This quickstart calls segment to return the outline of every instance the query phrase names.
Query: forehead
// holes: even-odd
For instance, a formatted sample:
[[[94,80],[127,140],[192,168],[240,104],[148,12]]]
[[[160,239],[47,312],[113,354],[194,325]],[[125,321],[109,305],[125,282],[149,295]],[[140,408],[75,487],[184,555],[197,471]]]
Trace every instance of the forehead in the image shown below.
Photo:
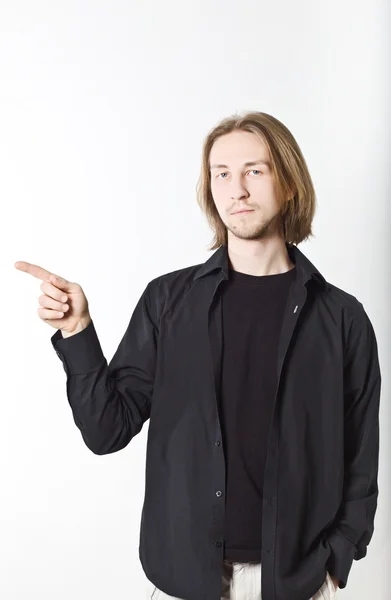
[[[209,166],[216,164],[232,165],[232,166],[244,164],[249,161],[262,160],[269,161],[270,157],[266,144],[259,136],[251,132],[239,131],[235,131],[219,137],[214,143],[211,149],[209,157]]]

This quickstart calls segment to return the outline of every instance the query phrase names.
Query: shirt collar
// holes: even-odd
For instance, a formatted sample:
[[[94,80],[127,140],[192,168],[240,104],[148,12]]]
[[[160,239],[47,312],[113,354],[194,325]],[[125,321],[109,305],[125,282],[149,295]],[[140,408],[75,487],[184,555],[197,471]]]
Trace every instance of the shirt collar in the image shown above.
[[[311,278],[325,290],[329,288],[326,280],[316,267],[310,261],[295,245],[286,243],[286,247],[289,255],[292,261],[295,265],[297,269],[297,276],[301,281],[304,286]],[[216,270],[220,270],[223,274],[226,280],[229,278],[229,270],[228,251],[227,246],[222,245],[214,252],[210,258],[205,261],[195,273],[194,280],[207,275]]]

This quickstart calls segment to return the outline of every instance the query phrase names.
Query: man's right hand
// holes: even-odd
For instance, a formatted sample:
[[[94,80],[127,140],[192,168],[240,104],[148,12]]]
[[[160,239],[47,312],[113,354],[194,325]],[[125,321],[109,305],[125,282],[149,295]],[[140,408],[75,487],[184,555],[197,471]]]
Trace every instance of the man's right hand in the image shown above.
[[[26,272],[42,281],[40,289],[45,293],[38,298],[40,306],[37,311],[40,318],[51,326],[62,331],[64,338],[79,332],[88,326],[91,320],[88,308],[88,301],[80,285],[79,284],[70,282],[36,265],[23,261],[18,261],[14,265],[18,270]]]

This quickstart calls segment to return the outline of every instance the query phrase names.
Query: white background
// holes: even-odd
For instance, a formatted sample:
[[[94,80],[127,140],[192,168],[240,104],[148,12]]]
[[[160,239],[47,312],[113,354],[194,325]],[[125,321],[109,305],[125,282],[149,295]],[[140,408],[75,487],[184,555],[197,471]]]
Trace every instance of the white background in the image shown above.
[[[0,136],[1,260],[0,547],[0,598],[7,600],[122,600],[143,598],[146,581],[138,557],[138,537],[144,489],[145,450],[148,422],[127,448],[113,455],[96,456],[87,449],[74,423],[66,396],[66,375],[49,339],[55,331],[37,316],[40,281],[13,268],[18,259],[35,263],[82,285],[107,360],[112,357],[147,281],[161,274],[206,260],[212,234],[197,204],[195,194],[204,136],[221,118],[237,111],[258,110],[272,114],[286,124],[301,146],[315,185],[319,205],[314,222],[315,238],[299,246],[330,282],[356,296],[363,304],[376,330],[382,371],[380,491],[374,534],[366,559],[353,563],[347,588],[337,593],[347,600],[388,599],[391,557],[390,378],[391,209],[390,204],[390,20],[386,1],[272,2],[215,0],[128,2],[118,0],[0,1]]]

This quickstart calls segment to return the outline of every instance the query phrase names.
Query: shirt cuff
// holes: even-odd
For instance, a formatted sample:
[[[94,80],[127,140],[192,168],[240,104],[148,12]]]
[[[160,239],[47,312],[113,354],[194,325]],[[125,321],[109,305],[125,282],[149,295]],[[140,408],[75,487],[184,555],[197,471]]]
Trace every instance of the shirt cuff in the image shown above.
[[[339,581],[339,588],[345,588],[348,580],[348,576],[356,553],[356,546],[338,531],[333,531],[329,537],[325,539],[332,550],[327,562],[327,568],[331,576],[336,577]]]
[[[61,330],[57,330],[51,338],[52,345],[55,351],[61,360],[65,371],[69,375],[86,373],[98,369],[105,359],[94,325],[92,320],[86,328],[80,332],[68,337],[63,338]]]

